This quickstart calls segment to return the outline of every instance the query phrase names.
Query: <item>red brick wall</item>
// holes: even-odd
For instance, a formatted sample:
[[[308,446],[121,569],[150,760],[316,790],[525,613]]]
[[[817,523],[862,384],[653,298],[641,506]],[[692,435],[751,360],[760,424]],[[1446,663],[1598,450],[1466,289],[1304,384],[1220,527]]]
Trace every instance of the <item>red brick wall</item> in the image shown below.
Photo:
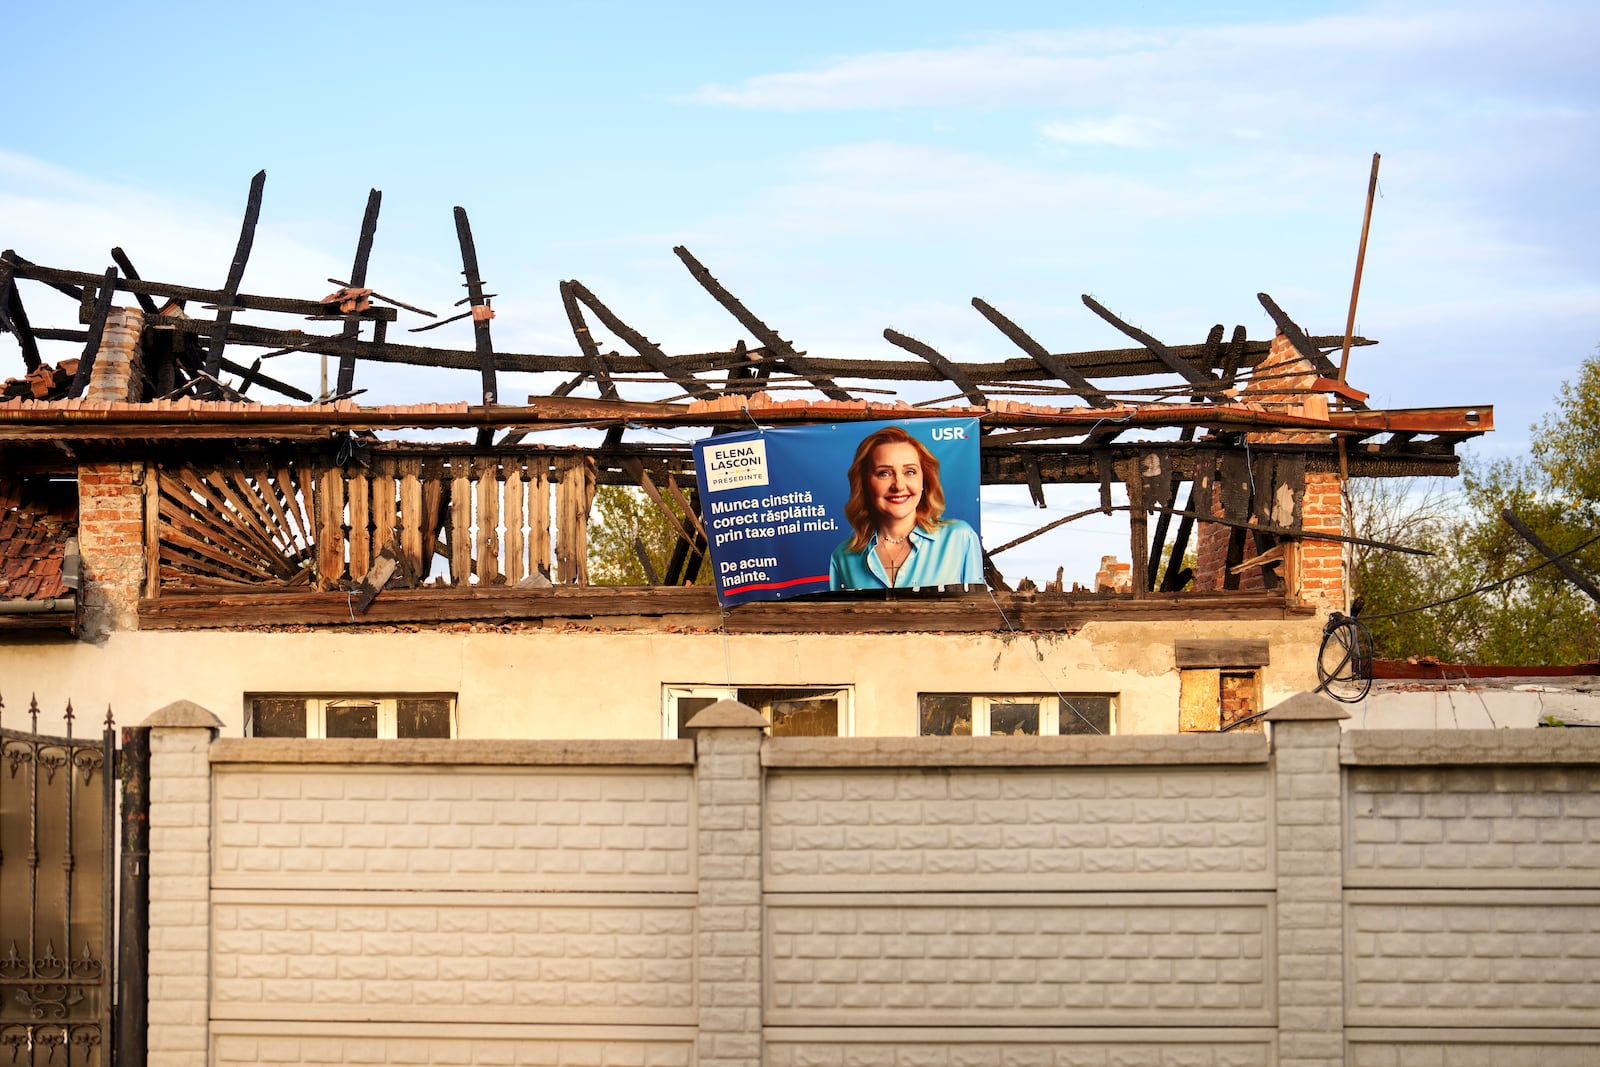
[[[144,581],[144,500],[142,484],[146,468],[142,463],[83,463],[79,470],[79,546],[83,564],[83,584],[80,591],[84,607],[82,637],[99,641],[114,630],[137,630],[137,604]]]

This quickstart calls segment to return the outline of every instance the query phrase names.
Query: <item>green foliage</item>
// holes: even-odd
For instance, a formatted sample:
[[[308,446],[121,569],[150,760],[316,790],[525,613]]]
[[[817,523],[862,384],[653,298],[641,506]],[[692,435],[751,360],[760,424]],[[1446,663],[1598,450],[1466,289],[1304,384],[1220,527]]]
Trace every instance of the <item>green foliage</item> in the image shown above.
[[[679,537],[673,524],[660,509],[641,489],[624,486],[602,486],[597,489],[588,527],[589,578],[592,584],[615,586],[643,586],[651,583],[634,547],[635,539],[642,544],[660,580],[665,581],[673,551]],[[710,563],[702,563],[695,584],[710,584]],[[687,527],[680,507],[669,500],[674,515]]]
[[[1600,659],[1600,607],[1552,565],[1512,580],[1545,558],[1501,519],[1502,511],[1510,510],[1552,549],[1562,553],[1600,534],[1600,354],[1586,360],[1575,383],[1564,384],[1553,411],[1535,428],[1531,458],[1464,464],[1464,488],[1454,500],[1434,488],[1409,494],[1368,482],[1352,488],[1357,530],[1366,536],[1433,551],[1431,558],[1361,548],[1356,555],[1357,589],[1367,601],[1363,615],[1373,632],[1378,654],[1386,658],[1435,657],[1442,661],[1508,664],[1562,664]],[[1428,603],[1501,580],[1506,584],[1437,608],[1387,619],[1373,617]],[[1600,576],[1599,542],[1569,557],[1579,572]]]

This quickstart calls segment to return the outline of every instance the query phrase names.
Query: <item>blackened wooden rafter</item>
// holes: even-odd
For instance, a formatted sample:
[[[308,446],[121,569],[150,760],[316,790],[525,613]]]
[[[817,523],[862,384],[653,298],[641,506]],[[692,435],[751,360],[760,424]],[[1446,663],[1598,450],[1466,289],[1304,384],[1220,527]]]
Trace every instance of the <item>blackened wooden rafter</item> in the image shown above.
[[[85,344],[68,395],[72,397],[81,397],[88,385],[102,339],[115,290],[117,271],[115,267],[107,268],[103,283],[99,289]]]
[[[219,300],[210,340],[210,346],[204,371],[214,379],[221,373],[220,362],[234,305],[233,301],[238,292],[253,244],[256,227],[259,220],[266,177],[266,170],[261,170],[252,179],[240,235],[223,290],[223,299]]]
[[[889,328],[883,331],[883,337],[891,343],[924,359],[960,390],[974,405],[987,406],[988,399],[966,373],[931,346],[919,340]]]
[[[138,273],[124,249],[119,246],[111,249],[111,255],[114,262],[120,269],[123,275],[133,281],[141,280]],[[153,316],[159,314],[159,308],[148,294],[140,293],[135,297],[145,315]]]
[[[1321,376],[1333,379],[1339,379],[1339,368],[1312,343],[1301,328],[1286,314],[1270,295],[1258,292],[1258,300],[1298,354],[1308,361]],[[1346,398],[1352,408],[1365,410],[1368,405],[1352,398]]]
[[[36,339],[15,282],[15,272],[20,260],[13,250],[7,249],[0,256],[0,316],[4,316],[4,328],[15,336],[20,346],[26,371],[30,373],[40,367],[41,359]]]
[[[1208,373],[1200,370],[1188,361],[1178,358],[1168,347],[1146,332],[1128,323],[1113,313],[1089,294],[1082,294],[1081,299],[1085,306],[1115,328],[1146,347],[1169,369],[1199,387],[1195,392],[1210,399],[1220,399],[1222,395],[1221,384]]]
[[[491,340],[489,306],[480,272],[469,220],[464,208],[457,206],[453,209],[458,239],[463,262],[463,273],[473,316],[475,343],[482,383],[483,403],[487,405],[498,403],[496,363]]]
[[[971,302],[973,307],[1044,369],[1070,386],[1077,395],[1096,408],[1111,408],[1115,404],[1085,377],[1065,362],[1052,354],[1014,322],[980,298],[974,297]]]
[[[685,247],[680,245],[672,249],[699,284],[726,310],[731,314],[772,354],[781,359],[786,366],[798,376],[809,379],[828,397],[835,400],[849,401],[855,398],[842,389],[829,377],[819,372],[809,359],[797,351],[791,344],[755,315],[725,288]]]
[[[347,288],[360,289],[365,288],[368,265],[375,235],[382,198],[381,191],[375,188],[370,190],[360,230],[352,268]],[[347,394],[354,388],[355,355],[341,355],[335,386],[336,394]],[[349,341],[358,338],[360,326],[358,319],[347,319],[342,329],[341,340]]]
[[[626,324],[579,281],[571,280],[566,283],[574,297],[590,308],[608,330],[615,334],[636,351],[653,368],[666,376],[692,396],[703,399],[716,397],[716,391],[680,367],[657,346],[646,337]]]
[[[574,291],[572,282],[562,281],[559,288],[564,310],[583,357],[589,367],[590,376],[594,379],[602,398],[615,400],[620,398],[606,359],[588,327],[580,304]]]

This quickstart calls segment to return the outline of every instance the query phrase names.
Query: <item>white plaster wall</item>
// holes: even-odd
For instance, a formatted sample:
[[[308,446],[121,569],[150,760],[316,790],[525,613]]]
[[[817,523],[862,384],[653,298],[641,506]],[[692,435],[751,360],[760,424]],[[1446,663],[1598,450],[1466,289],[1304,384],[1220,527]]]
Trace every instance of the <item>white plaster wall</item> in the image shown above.
[[[662,685],[854,686],[854,733],[858,736],[915,736],[918,692],[1109,693],[1119,696],[1117,733],[1176,733],[1179,681],[1172,650],[1176,640],[1198,636],[1269,640],[1271,664],[1262,671],[1267,706],[1315,685],[1314,656],[1321,625],[1312,618],[1289,621],[1211,623],[1202,635],[1189,623],[1092,623],[1075,635],[809,634],[795,635],[531,630],[493,633],[445,630],[351,633],[323,629],[300,632],[176,631],[118,632],[101,645],[52,639],[9,644],[0,649],[0,691],[7,725],[19,725],[30,693],[36,693],[50,729],[69,699],[78,711],[78,732],[97,729],[108,705],[124,725],[179,699],[195,701],[224,720],[223,736],[241,735],[246,692],[449,692],[458,694],[459,736],[482,738],[660,738]]]

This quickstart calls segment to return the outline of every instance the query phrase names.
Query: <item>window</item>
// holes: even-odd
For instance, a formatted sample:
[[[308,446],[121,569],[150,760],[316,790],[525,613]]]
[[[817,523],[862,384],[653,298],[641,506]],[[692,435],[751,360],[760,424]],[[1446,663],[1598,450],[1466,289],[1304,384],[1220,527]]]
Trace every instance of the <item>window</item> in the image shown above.
[[[926,736],[1018,736],[1031,735],[1110,734],[1113,729],[1114,696],[1092,694],[1012,694],[1008,695],[940,694],[919,694],[919,734]]]
[[[361,738],[450,738],[455,736],[455,696],[444,694],[408,695],[403,696],[262,694],[247,696],[246,736],[260,737]]]
[[[684,725],[699,711],[723,699],[735,699],[759,711],[771,726],[772,736],[837,736],[850,734],[850,689],[837,687],[733,687],[669,686],[664,690],[663,737],[686,737]]]

